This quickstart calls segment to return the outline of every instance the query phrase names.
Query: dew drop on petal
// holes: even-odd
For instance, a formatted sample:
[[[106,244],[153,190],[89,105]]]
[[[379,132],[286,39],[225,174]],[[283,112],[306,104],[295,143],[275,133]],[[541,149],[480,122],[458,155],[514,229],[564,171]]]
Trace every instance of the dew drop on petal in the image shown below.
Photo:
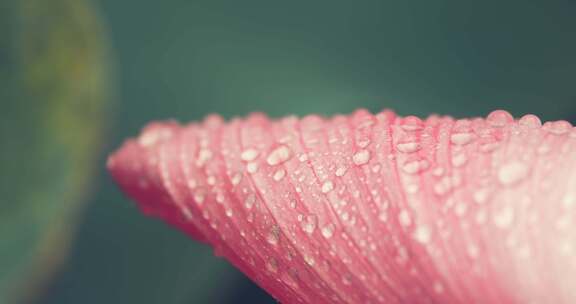
[[[486,121],[493,127],[501,128],[510,123],[514,120],[513,116],[508,112],[503,110],[497,110],[492,112],[487,116]]]
[[[403,210],[399,213],[398,217],[400,224],[406,227],[410,226],[412,221],[408,212],[409,211]]]
[[[203,191],[196,191],[193,196],[194,196],[194,201],[199,205],[203,203],[205,199],[205,195]]]
[[[429,165],[428,161],[424,159],[420,159],[416,160],[408,161],[402,166],[403,171],[409,174],[416,174],[428,169]]]
[[[258,157],[259,153],[258,150],[254,149],[247,149],[243,151],[240,156],[243,161],[249,162],[254,160]]]
[[[414,141],[409,141],[411,142],[406,142],[398,143],[396,146],[396,147],[399,152],[406,153],[413,153],[421,149],[421,147],[419,143]]]
[[[501,210],[495,214],[494,213],[493,220],[494,224],[498,227],[503,229],[509,227],[512,223],[514,220],[514,211],[511,206],[506,206]]]
[[[317,224],[318,220],[317,216],[312,214],[312,215],[305,216],[302,220],[301,224],[303,231],[309,234],[311,234],[315,231]]]
[[[500,183],[506,186],[514,184],[520,181],[526,177],[528,173],[528,167],[524,163],[517,161],[513,161],[500,167],[498,171],[498,179]]]
[[[415,231],[414,234],[414,238],[419,242],[423,244],[425,244],[429,242],[431,238],[431,233],[430,229],[426,226],[418,226]]]
[[[266,269],[271,272],[274,273],[276,273],[278,270],[278,261],[274,258],[269,258],[267,262],[266,263]]]
[[[241,182],[242,176],[242,174],[241,173],[237,173],[232,176],[231,181],[232,185],[236,186],[237,185]]]
[[[248,173],[253,174],[257,172],[259,167],[257,162],[251,162],[246,165],[246,169]]]
[[[567,121],[562,120],[560,121],[545,123],[550,125],[546,128],[550,133],[557,135],[562,135],[567,133],[572,129],[572,125]]]
[[[272,245],[277,245],[280,239],[280,229],[278,225],[273,225],[268,233],[266,237],[267,242]]]
[[[324,182],[321,188],[322,193],[327,193],[333,190],[334,189],[334,185],[332,181],[328,180],[329,181]]]
[[[461,146],[466,145],[473,141],[474,137],[472,133],[464,132],[460,132],[462,133],[456,133],[452,134],[450,139],[452,144]]]
[[[334,232],[334,227],[332,224],[328,224],[330,225],[325,226],[321,229],[321,233],[324,238],[329,239],[333,236]]]
[[[527,114],[520,118],[519,123],[520,126],[532,129],[540,128],[542,125],[541,120],[536,116],[531,114]]]
[[[341,166],[337,168],[335,172],[335,175],[339,177],[343,176],[346,173],[347,169],[345,166]]]
[[[287,172],[283,169],[279,169],[274,173],[273,178],[276,181],[280,181],[285,177],[286,173]]]
[[[462,166],[466,163],[468,159],[465,153],[460,153],[458,154],[453,156],[451,160],[452,165],[457,168]]]
[[[357,145],[361,148],[365,148],[371,143],[370,139],[362,139],[357,141]]]
[[[305,254],[304,257],[303,256],[305,262],[308,266],[313,267],[315,265],[315,261],[313,257],[310,256]]]
[[[251,193],[245,198],[244,202],[244,206],[248,209],[252,209],[256,201],[256,195]]]
[[[415,116],[408,116],[404,118],[402,123],[401,126],[402,129],[409,132],[416,131],[423,129],[423,124],[421,119]]]
[[[199,152],[198,159],[197,157],[196,164],[197,166],[202,167],[206,162],[212,158],[212,153],[210,150],[206,149],[201,149]]]
[[[488,189],[479,189],[475,191],[472,196],[475,203],[476,202],[478,204],[482,204],[486,202],[490,193]]]
[[[370,159],[370,152],[367,150],[361,150],[359,151],[353,155],[353,160],[354,164],[359,165],[363,165],[367,163]]]
[[[287,146],[283,145],[276,147],[273,151],[271,151],[266,160],[268,164],[268,165],[273,166],[280,164],[290,159],[291,155],[292,155],[290,150]]]

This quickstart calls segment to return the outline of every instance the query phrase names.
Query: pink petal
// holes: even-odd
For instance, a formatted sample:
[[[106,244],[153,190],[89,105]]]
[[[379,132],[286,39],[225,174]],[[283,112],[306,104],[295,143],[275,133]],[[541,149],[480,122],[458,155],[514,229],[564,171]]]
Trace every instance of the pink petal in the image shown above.
[[[203,123],[181,126],[174,122],[151,123],[138,138],[129,140],[109,158],[108,167],[121,188],[136,201],[144,212],[161,218],[197,239],[207,243],[280,301],[287,303],[576,303],[576,131],[569,123],[561,121],[542,124],[536,116],[528,115],[516,121],[506,111],[495,111],[485,118],[455,120],[449,117],[431,116],[424,121],[412,116],[400,117],[390,111],[374,115],[360,109],[350,116],[287,118],[273,121],[260,113],[225,123],[217,116],[208,117]]]

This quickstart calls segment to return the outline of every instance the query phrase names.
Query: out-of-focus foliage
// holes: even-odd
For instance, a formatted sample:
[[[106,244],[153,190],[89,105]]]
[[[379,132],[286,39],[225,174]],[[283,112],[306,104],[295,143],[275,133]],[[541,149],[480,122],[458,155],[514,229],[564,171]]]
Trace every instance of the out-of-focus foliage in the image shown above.
[[[100,21],[85,0],[27,0],[23,1],[3,1],[0,5],[0,125],[0,167],[0,303],[19,303],[31,300],[63,260],[66,254],[79,208],[86,195],[94,176],[97,156],[101,149],[103,133],[107,122],[108,92],[108,50]]]

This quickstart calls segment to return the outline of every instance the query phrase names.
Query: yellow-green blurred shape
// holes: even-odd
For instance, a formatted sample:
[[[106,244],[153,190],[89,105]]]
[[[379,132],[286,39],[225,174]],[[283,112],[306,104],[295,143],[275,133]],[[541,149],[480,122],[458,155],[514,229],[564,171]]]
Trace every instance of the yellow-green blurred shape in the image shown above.
[[[1,165],[0,184],[0,303],[21,303],[29,301],[39,292],[64,259],[74,230],[75,219],[95,173],[97,157],[101,149],[109,98],[108,50],[102,25],[90,2],[83,0],[11,0],[0,3],[0,161]]]

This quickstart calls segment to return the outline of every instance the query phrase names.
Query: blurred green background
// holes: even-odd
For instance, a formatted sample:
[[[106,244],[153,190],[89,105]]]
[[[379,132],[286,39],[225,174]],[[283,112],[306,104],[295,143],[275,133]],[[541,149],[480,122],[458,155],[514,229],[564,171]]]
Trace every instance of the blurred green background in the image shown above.
[[[273,303],[270,297],[208,249],[156,220],[144,217],[117,189],[105,171],[105,156],[150,120],[176,118],[182,121],[197,120],[214,111],[228,117],[261,110],[272,115],[350,112],[360,106],[375,111],[390,107],[402,114],[426,115],[433,112],[458,116],[484,115],[496,108],[505,108],[517,116],[530,112],[547,119],[576,120],[576,1],[568,1],[318,1],[282,1],[260,0],[238,1],[198,0],[131,1],[123,0],[0,0],[0,225],[0,303],[52,304],[89,303]]]

